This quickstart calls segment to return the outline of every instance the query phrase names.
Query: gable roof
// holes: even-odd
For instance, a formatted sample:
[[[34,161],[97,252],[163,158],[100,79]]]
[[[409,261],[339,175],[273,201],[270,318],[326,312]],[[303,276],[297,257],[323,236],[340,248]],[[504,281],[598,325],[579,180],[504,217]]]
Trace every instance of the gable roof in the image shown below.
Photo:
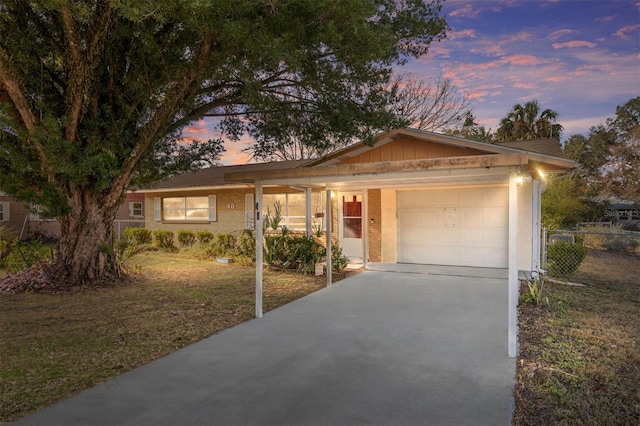
[[[468,148],[488,154],[502,154],[513,153],[521,150],[515,150],[509,147],[503,147],[499,145],[465,139],[458,137],[422,130],[410,128],[400,128],[374,136],[372,140],[359,142],[320,158],[313,161],[307,166],[328,165],[334,165],[369,151],[380,148],[397,140],[407,137],[422,141],[427,141],[459,148]]]

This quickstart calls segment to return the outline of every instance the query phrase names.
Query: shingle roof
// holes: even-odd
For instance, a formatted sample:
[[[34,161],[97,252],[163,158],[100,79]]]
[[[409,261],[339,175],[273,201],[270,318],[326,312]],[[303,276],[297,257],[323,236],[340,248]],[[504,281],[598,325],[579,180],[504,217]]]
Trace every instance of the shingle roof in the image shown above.
[[[541,138],[542,139],[537,139],[514,141],[499,143],[496,145],[542,154],[549,155],[561,158],[566,158],[560,146],[559,141],[555,139]]]
[[[165,189],[206,187],[228,185],[232,185],[235,183],[225,182],[224,177],[225,173],[236,172],[252,172],[257,171],[291,169],[303,166],[311,160],[294,160],[287,161],[224,166],[216,166],[174,176],[159,181],[149,189]]]

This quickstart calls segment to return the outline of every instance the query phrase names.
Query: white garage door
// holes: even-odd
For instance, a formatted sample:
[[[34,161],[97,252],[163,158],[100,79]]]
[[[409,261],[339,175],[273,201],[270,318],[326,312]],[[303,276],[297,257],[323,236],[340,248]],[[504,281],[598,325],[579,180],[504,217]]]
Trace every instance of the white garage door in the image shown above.
[[[482,187],[473,189],[421,190],[398,191],[397,201],[398,217],[398,262],[447,265],[506,268],[508,264],[508,191],[506,187]]]

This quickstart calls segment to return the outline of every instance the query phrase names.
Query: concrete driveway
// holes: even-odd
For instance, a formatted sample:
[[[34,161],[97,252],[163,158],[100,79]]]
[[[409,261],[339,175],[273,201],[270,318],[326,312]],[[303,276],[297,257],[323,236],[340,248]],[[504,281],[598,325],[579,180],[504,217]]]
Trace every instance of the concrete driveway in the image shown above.
[[[441,275],[438,270],[415,268],[404,272],[366,271],[266,314],[262,319],[247,322],[148,364],[71,398],[21,419],[17,424],[54,425],[233,425],[509,425],[511,420],[516,361],[507,357],[507,279],[499,274],[456,273],[457,269]]]

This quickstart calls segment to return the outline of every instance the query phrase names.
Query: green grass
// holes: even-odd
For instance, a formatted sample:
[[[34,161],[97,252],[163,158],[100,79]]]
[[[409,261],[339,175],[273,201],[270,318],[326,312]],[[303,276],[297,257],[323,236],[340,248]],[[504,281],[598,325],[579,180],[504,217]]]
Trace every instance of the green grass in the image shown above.
[[[139,266],[141,272],[136,274],[135,279],[119,286],[88,289],[73,293],[53,294],[0,294],[0,422],[12,421],[30,412],[81,391],[253,317],[254,313],[255,268],[247,266],[223,265],[210,261],[190,259],[160,252],[151,252],[135,256],[130,264]],[[324,287],[326,283],[322,278],[264,271],[264,311],[270,310]]]
[[[548,297],[550,304],[537,306],[530,304],[519,307],[520,351],[517,366],[516,405],[513,424],[518,425],[564,424],[569,425],[625,425],[640,424],[640,281],[638,277],[640,270],[640,258],[622,255],[612,263],[616,268],[604,268],[600,263],[590,270],[602,269],[603,279],[585,282],[586,286],[578,287],[555,283],[546,283],[544,297]]]

